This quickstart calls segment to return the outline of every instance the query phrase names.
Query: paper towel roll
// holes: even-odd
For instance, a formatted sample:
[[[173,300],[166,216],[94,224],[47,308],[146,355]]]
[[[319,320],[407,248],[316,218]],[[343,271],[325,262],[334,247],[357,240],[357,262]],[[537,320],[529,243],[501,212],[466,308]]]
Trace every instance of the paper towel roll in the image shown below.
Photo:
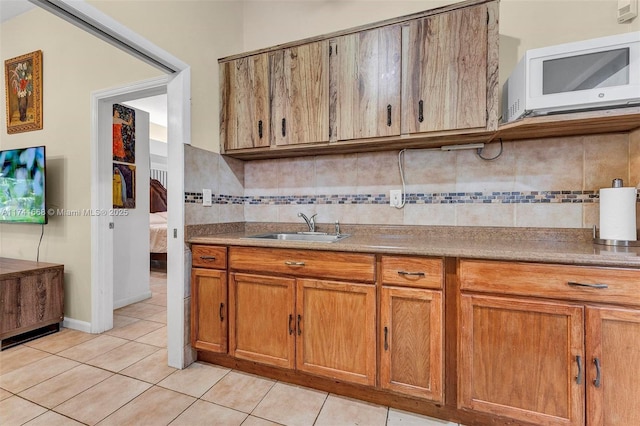
[[[600,189],[600,239],[633,241],[637,241],[636,220],[636,187],[620,187],[618,188],[604,188]]]

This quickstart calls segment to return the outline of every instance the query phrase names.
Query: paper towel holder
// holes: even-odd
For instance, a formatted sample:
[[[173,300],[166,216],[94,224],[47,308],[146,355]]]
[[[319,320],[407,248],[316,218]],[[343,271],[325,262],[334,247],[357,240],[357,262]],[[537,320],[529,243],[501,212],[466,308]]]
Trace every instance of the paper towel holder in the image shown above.
[[[603,239],[598,238],[599,233],[596,225],[593,225],[593,243],[595,244],[611,246],[628,247],[640,247],[640,241],[619,240]]]
[[[596,225],[593,225],[593,240],[594,244],[606,245],[610,246],[631,247],[640,247],[640,241],[632,240],[623,240],[601,239],[597,237],[599,233]],[[612,180],[611,188],[620,188],[624,186],[623,179],[617,178]]]

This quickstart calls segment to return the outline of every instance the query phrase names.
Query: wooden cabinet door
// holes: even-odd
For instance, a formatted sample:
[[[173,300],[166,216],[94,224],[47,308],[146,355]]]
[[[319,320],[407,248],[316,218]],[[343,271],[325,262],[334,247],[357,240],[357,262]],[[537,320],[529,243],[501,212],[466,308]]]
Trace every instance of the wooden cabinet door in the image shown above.
[[[303,279],[297,279],[297,319],[296,368],[302,371],[345,381],[368,385],[375,385],[375,373],[376,345],[375,340],[376,314],[376,289],[374,285]]]
[[[282,50],[271,55],[271,66],[272,76],[271,80],[273,97],[272,106],[272,135],[276,145],[305,144],[319,142],[328,142],[329,134],[329,40],[306,44]]]
[[[380,381],[383,388],[438,402],[443,402],[443,307],[441,291],[382,286],[380,312],[381,317],[380,360]]]
[[[229,301],[230,307],[230,354],[235,357],[286,368],[294,368],[295,350],[295,323],[294,319],[295,295],[295,279],[280,278],[246,274],[231,273]]]
[[[19,329],[23,327],[20,309],[21,308],[20,297],[20,278],[12,278],[8,279],[0,280],[0,338],[3,338],[5,333]]]
[[[531,301],[524,299],[463,294],[461,298],[460,329],[458,351],[458,408],[465,408],[541,425],[584,425],[585,406],[584,401],[584,306],[565,303]]]
[[[23,333],[58,322],[63,321],[63,301],[64,297],[63,286],[63,268],[41,272],[29,272],[18,278],[7,279],[0,281],[0,338],[11,336]]]
[[[36,263],[9,259],[4,259],[10,270],[16,265],[21,264],[19,274],[8,274],[13,278],[7,278],[0,280],[0,340],[47,326],[62,322],[64,318],[64,267],[61,265],[45,270],[32,269],[31,265]]]
[[[227,313],[228,309],[227,300],[227,275],[225,271],[197,268],[192,268],[191,285],[192,290],[191,325],[191,343],[194,348],[214,352],[227,353]]]
[[[226,150],[261,147],[268,147],[270,142],[269,75],[269,54],[259,54],[230,61],[220,65],[220,95],[220,132],[223,143]]]
[[[337,68],[337,75],[331,77],[337,79],[336,88],[337,94],[335,131],[331,131],[331,140],[347,140],[400,135],[401,49],[401,26],[395,25],[356,33],[341,37],[332,46],[331,69]]]
[[[486,5],[477,5],[412,21],[403,30],[406,56],[406,67],[403,80],[403,132],[414,133],[485,127],[487,123],[487,28],[488,14]]]
[[[640,382],[637,377],[640,370],[640,310],[587,307],[586,313],[587,317],[586,327],[587,333],[586,344],[587,354],[586,367],[587,409],[587,425],[640,425]]]

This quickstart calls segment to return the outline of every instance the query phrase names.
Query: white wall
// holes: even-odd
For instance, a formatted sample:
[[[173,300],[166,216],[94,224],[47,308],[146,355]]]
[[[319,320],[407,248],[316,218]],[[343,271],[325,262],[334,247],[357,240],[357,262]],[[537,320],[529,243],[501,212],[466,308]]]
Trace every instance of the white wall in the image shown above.
[[[0,147],[7,148],[47,145],[47,205],[52,208],[79,211],[91,208],[90,186],[91,92],[159,76],[161,72],[39,8],[0,24],[0,49],[3,60],[37,50],[43,51],[43,130],[10,135],[6,134],[4,84],[0,84],[0,117]],[[49,224],[45,225],[39,260],[46,262],[65,264],[65,317],[88,323],[91,321],[91,247],[90,216],[50,216]],[[0,256],[35,260],[41,230],[38,226],[16,225],[0,225]]]
[[[219,130],[218,113],[219,109],[218,84],[218,58],[242,51],[242,1],[201,1],[197,0],[165,1],[131,0],[124,1],[102,0],[97,1],[89,0],[91,4],[191,66],[192,98],[191,145],[219,153]]]
[[[44,130],[7,136],[5,119],[0,120],[0,148],[23,147],[42,144],[47,146],[47,191],[48,205],[57,208],[82,210],[91,208],[90,186],[91,92],[125,85],[163,75],[161,71],[155,69],[43,10],[37,8],[0,24],[0,52],[3,60],[39,49],[43,51],[44,82]],[[218,58],[242,50],[242,3],[234,1],[133,1],[89,1],[95,6],[191,66],[192,98],[192,144],[214,151],[219,151],[218,120]],[[91,321],[91,248],[90,217],[73,217],[61,216],[52,218],[46,226],[39,260],[65,264],[65,316],[87,323]],[[0,256],[35,260],[40,232],[40,227],[21,225],[0,225]],[[0,84],[0,116],[5,117],[4,84]]]
[[[149,114],[135,108],[136,114],[135,119],[136,141],[135,149],[136,181],[135,189],[136,195],[136,207],[132,209],[117,209],[127,215],[114,217],[114,249],[113,260],[114,264],[113,279],[113,285],[114,309],[149,298],[151,294],[150,288],[149,253],[150,236],[149,225],[150,186],[149,181]]]

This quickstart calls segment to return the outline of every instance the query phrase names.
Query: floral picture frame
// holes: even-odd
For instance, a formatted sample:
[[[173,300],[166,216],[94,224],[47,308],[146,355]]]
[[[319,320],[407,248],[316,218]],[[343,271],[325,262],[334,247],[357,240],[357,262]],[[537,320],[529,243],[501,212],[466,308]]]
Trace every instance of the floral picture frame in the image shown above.
[[[42,112],[42,51],[38,50],[21,56],[5,60],[5,81],[7,134],[11,134],[43,129]]]

